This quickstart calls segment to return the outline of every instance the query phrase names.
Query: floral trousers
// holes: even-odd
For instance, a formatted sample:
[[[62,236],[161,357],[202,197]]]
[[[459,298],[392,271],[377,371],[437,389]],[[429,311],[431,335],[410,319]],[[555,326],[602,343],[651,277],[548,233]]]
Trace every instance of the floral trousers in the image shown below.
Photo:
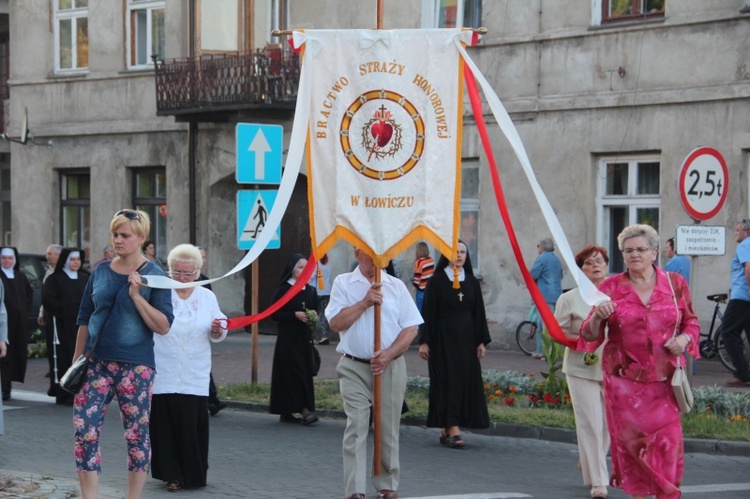
[[[151,367],[121,362],[99,360],[92,357],[88,369],[86,381],[74,399],[74,410],[73,423],[75,431],[74,453],[78,472],[95,471],[101,474],[101,456],[99,448],[99,436],[110,403],[115,395],[118,400],[128,451],[128,470],[134,472],[148,472],[151,454],[149,431],[150,408],[155,370]]]

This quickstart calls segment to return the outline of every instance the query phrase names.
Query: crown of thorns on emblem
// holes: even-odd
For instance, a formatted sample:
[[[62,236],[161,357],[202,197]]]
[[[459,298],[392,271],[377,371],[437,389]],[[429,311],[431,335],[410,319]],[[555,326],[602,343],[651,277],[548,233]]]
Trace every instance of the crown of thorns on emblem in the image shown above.
[[[362,138],[361,144],[364,149],[370,152],[370,157],[374,156],[378,159],[382,159],[388,156],[393,156],[401,150],[402,146],[402,127],[394,120],[391,112],[386,109],[383,104],[379,109],[374,112],[372,117],[363,125],[361,134]]]

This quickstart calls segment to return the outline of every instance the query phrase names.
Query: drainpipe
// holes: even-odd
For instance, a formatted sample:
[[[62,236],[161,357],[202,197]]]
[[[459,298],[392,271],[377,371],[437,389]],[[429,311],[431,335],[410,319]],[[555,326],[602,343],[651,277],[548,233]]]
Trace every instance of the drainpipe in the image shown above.
[[[190,120],[188,130],[188,183],[189,193],[188,197],[189,209],[189,240],[191,244],[197,245],[196,226],[196,172],[197,122]],[[195,32],[196,24],[196,0],[191,0],[189,4],[189,55],[190,59],[196,62]]]

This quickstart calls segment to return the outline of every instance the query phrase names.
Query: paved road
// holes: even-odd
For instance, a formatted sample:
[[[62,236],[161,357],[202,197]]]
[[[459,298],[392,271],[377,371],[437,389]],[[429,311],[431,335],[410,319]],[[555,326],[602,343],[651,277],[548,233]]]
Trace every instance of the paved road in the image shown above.
[[[280,424],[275,416],[241,411],[225,411],[210,420],[211,437],[209,483],[205,489],[180,492],[185,497],[317,498],[342,498],[340,441],[344,426],[344,420],[324,419],[313,427]],[[584,498],[589,494],[576,468],[577,450],[574,445],[533,440],[466,434],[468,447],[462,451],[439,447],[435,430],[404,426],[401,431],[402,451],[402,477],[400,490],[402,498],[420,498],[453,496],[467,499],[517,497],[552,498]],[[31,400],[40,398],[21,392],[5,413],[7,435],[1,439],[0,469],[23,471],[26,475],[33,474],[38,481],[60,485],[59,494],[73,490],[75,475],[71,454],[72,436],[70,408]],[[731,457],[689,453],[686,457],[685,496],[698,499],[750,497],[750,485],[747,473],[750,457]],[[119,419],[112,413],[106,421],[102,437],[104,498],[122,497],[126,483],[125,450]],[[165,490],[161,482],[149,478],[143,497],[176,497]],[[611,491],[610,497],[615,499],[627,497],[619,491]],[[374,490],[368,490],[368,498],[374,497]]]
[[[275,416],[239,411],[225,411],[211,420],[211,437],[209,485],[206,489],[180,492],[187,497],[320,498],[342,497],[340,441],[345,422],[337,419],[323,419],[314,427],[281,425]],[[572,444],[467,434],[468,447],[464,451],[441,448],[434,430],[403,426],[402,431],[402,474],[401,497],[409,498],[453,497],[467,499],[491,499],[507,497],[566,498],[588,497],[588,489],[581,484],[576,447]],[[71,408],[53,405],[45,395],[45,360],[30,360],[27,383],[15,385],[14,398],[5,409],[6,435],[0,439],[0,472],[29,479],[42,487],[36,492],[17,497],[69,497],[77,489],[72,458]],[[749,457],[720,456],[696,453],[686,455],[685,496],[692,498],[750,498]],[[114,411],[107,420],[102,437],[104,467],[102,498],[123,498],[126,483],[125,450],[119,419]],[[214,347],[214,373],[219,384],[250,380],[251,336],[240,332]],[[526,373],[541,372],[547,364],[519,353],[489,350],[484,369],[515,370]],[[700,361],[695,382],[699,385],[721,383],[728,375],[717,361]],[[258,380],[269,381],[275,337],[260,335]],[[323,362],[321,377],[332,378],[338,356],[333,346],[320,346]],[[426,365],[412,348],[406,355],[410,375],[426,375]],[[149,480],[143,497],[172,497],[159,481]],[[611,491],[610,498],[627,497],[619,491]],[[374,497],[374,490],[368,490],[368,497]]]

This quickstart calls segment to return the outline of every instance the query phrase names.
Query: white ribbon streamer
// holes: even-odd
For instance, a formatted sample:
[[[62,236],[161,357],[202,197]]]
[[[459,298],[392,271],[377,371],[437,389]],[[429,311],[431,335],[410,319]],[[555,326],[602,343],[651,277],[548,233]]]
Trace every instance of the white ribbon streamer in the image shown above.
[[[509,142],[519,160],[536,198],[546,222],[565,262],[578,286],[582,297],[587,304],[594,306],[610,300],[610,298],[598,290],[595,286],[575,263],[575,258],[562,228],[549,202],[537,180],[530,163],[529,159],[517,130],[501,101],[468,54],[462,44],[459,36],[455,36],[454,42],[465,61],[481,86],[491,110],[501,130]]]
[[[289,148],[279,190],[275,202],[264,227],[253,246],[241,261],[227,273],[220,277],[205,280],[181,283],[164,276],[143,276],[144,283],[151,288],[166,289],[176,289],[196,287],[215,282],[242,270],[255,261],[273,238],[290,201],[301,166],[304,155],[309,116],[311,92],[310,79],[307,74],[307,69],[312,53],[305,50],[304,55],[305,61],[301,66],[300,79],[292,132]]]
[[[379,41],[386,47],[390,47],[392,43],[392,36],[391,32],[384,30],[369,30],[360,32],[359,47],[362,49],[367,49],[371,47]]]

